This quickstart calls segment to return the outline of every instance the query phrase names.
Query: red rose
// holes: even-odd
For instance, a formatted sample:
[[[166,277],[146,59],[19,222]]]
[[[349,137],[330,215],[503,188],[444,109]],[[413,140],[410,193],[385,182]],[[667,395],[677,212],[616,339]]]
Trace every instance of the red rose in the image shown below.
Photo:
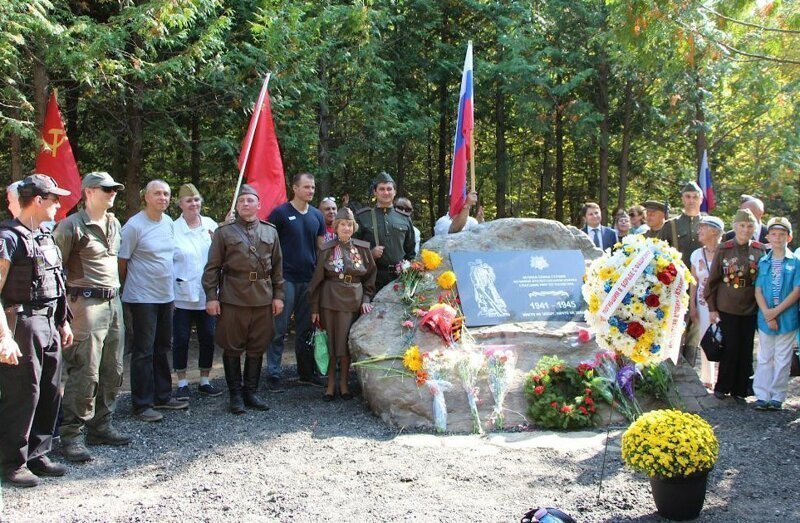
[[[558,406],[558,403],[555,401],[554,401],[550,403],[551,407],[556,408],[557,410]]]
[[[544,386],[538,385],[540,386],[536,386],[534,389],[535,394],[540,395],[544,392],[545,388]]]
[[[645,333],[645,328],[639,323],[634,321],[629,323],[626,332],[627,334],[635,339],[637,339]]]
[[[589,330],[581,328],[582,329],[579,329],[577,338],[580,343],[587,343],[591,338],[591,334]]]
[[[659,272],[657,275],[657,279],[661,282],[667,285],[671,284],[674,278],[674,275],[670,274],[666,270]]]
[[[593,405],[593,399],[589,396],[587,395],[584,400],[584,404],[585,403],[588,405]]]
[[[400,285],[397,283],[395,283],[393,286],[393,290],[397,291],[398,289],[399,291]]]
[[[585,394],[591,394],[591,392],[592,392],[590,388],[585,388]]]
[[[587,409],[583,406],[579,406],[579,408],[580,412],[584,415],[587,415],[588,413]]]
[[[566,413],[572,412],[571,411],[572,409],[573,408],[567,405],[565,405],[561,408],[561,412]]]
[[[655,308],[660,306],[660,300],[658,296],[654,294],[649,294],[646,298],[645,300],[645,304],[650,307]]]

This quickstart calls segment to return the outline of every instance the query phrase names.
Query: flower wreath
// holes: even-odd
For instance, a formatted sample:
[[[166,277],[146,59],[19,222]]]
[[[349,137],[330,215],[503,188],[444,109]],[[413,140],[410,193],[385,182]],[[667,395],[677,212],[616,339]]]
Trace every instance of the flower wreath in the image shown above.
[[[595,371],[593,365],[582,363],[576,367],[568,367],[564,361],[556,356],[542,358],[525,379],[525,392],[530,404],[528,414],[538,427],[549,429],[573,429],[594,426],[596,410],[594,396],[596,389],[593,380]]]

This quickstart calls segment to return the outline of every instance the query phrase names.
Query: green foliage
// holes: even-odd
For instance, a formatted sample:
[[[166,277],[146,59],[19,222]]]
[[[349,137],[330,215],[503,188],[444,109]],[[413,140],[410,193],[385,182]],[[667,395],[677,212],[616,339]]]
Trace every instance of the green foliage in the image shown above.
[[[378,170],[388,170],[397,179],[399,192],[416,202],[415,221],[426,237],[445,207],[461,69],[468,39],[475,43],[476,184],[490,219],[496,214],[557,218],[577,224],[580,205],[587,200],[608,201],[608,215],[618,203],[627,206],[653,197],[679,205],[678,184],[696,176],[701,148],[708,148],[721,217],[730,219],[743,192],[765,198],[768,215],[789,215],[797,225],[800,206],[800,75],[800,5],[796,2],[637,0],[605,0],[528,2],[403,0],[318,0],[147,0],[80,2],[61,0],[5,0],[0,9],[0,136],[13,144],[0,150],[3,171],[29,172],[37,153],[35,120],[43,109],[35,75],[44,70],[49,87],[56,88],[82,173],[101,168],[124,180],[130,189],[119,213],[126,217],[138,208],[137,187],[158,176],[175,185],[193,180],[205,194],[208,214],[221,219],[227,210],[235,182],[240,144],[265,72],[273,72],[270,93],[287,175],[306,170],[317,175],[318,196],[347,193],[358,203],[369,204],[368,184]],[[605,158],[607,181],[600,178]]]

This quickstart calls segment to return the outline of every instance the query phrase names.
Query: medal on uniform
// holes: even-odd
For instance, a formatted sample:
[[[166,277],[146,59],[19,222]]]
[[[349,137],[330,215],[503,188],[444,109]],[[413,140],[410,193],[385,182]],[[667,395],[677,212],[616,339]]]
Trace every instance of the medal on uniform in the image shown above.
[[[256,247],[253,245],[252,244],[249,248],[251,252],[256,253]]]
[[[732,286],[736,289],[739,287],[738,283],[736,283]]]
[[[725,283],[729,283],[730,281],[730,280],[726,275],[723,279],[724,284]]]
[[[344,275],[343,273],[339,273],[338,276],[338,278],[341,279],[339,280],[344,279]]]

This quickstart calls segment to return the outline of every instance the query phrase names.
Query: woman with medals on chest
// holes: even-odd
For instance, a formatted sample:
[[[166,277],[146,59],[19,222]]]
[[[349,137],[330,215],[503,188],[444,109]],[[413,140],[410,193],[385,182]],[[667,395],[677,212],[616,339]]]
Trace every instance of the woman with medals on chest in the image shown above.
[[[327,401],[333,401],[335,392],[337,361],[339,369],[339,391],[342,399],[353,399],[348,387],[350,357],[347,343],[350,327],[360,313],[367,314],[372,310],[371,300],[375,293],[376,266],[367,242],[351,238],[357,228],[352,211],[348,208],[342,208],[337,213],[333,228],[338,237],[323,244],[317,258],[317,264],[309,288],[313,324],[318,324],[327,331],[328,339],[329,362],[327,387],[323,397]]]
[[[749,209],[739,209],[734,218],[735,238],[720,245],[712,263],[704,294],[709,310],[710,323],[719,323],[723,335],[725,347],[719,367],[718,379],[714,389],[714,396],[722,400],[729,394],[740,404],[746,404],[746,397],[751,395],[751,377],[753,373],[753,352],[757,306],[755,298],[755,283],[757,278],[758,262],[765,252],[766,246],[752,239],[757,220]]]

